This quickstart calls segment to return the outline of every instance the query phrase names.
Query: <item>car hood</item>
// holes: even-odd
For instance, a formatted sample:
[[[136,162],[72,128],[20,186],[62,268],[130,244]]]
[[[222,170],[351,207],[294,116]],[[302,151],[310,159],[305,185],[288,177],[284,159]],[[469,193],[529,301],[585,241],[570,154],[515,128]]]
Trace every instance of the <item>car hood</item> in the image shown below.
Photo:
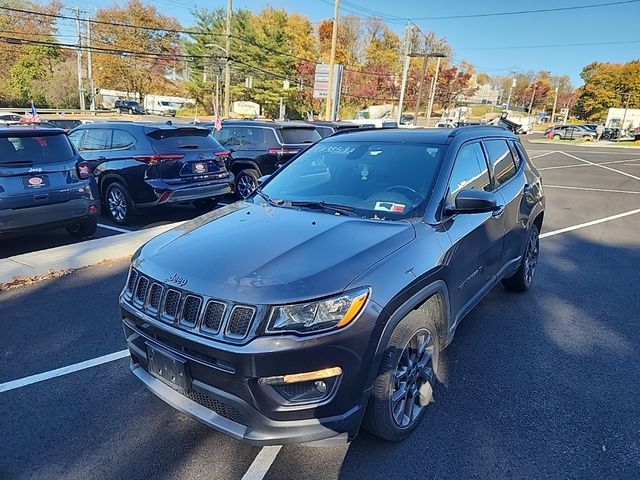
[[[312,211],[237,202],[183,224],[154,238],[145,245],[134,258],[134,266],[154,279],[181,287],[186,290],[220,299],[253,304],[272,304],[301,301],[330,295],[341,291],[362,272],[415,238],[415,229],[410,222],[391,222],[363,219]]]

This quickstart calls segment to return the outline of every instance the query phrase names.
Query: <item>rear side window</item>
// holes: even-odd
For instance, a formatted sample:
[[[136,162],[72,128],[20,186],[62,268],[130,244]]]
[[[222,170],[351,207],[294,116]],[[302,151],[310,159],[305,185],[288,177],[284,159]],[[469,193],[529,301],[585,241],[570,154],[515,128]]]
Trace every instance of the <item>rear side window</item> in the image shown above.
[[[111,146],[112,149],[121,149],[129,147],[135,143],[135,138],[130,134],[124,130],[114,129],[113,134]]]
[[[484,154],[479,143],[472,143],[462,147],[456,158],[449,185],[449,193],[447,199],[448,205],[453,205],[455,201],[455,197],[462,189],[481,190],[488,191],[491,189],[490,180],[488,169]]]
[[[55,134],[57,135],[0,137],[0,164],[17,163],[26,163],[34,165],[67,161],[73,159],[75,155],[73,148],[65,134]]]
[[[81,145],[81,151],[104,150],[110,149],[111,141],[112,129],[88,129]]]
[[[516,165],[506,140],[498,139],[496,140],[488,140],[484,142],[489,158],[491,165],[492,163],[495,180],[495,186],[498,187],[506,182],[516,174]]]
[[[150,139],[154,149],[158,152],[169,152],[179,150],[215,150],[220,149],[220,143],[210,135],[210,131],[205,129],[183,128],[178,128],[174,129],[159,129],[148,132],[147,135]]]
[[[322,138],[315,128],[283,128],[277,130],[280,139],[283,144],[309,144],[314,143]]]

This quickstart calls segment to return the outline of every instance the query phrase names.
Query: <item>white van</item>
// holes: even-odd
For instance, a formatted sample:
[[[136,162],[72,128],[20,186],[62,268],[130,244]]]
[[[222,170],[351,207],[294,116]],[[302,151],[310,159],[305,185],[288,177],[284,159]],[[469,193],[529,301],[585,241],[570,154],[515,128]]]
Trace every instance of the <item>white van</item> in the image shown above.
[[[169,116],[176,117],[176,108],[173,102],[169,101],[165,97],[158,95],[149,95],[145,95],[143,107],[148,114],[152,114],[165,116]]]

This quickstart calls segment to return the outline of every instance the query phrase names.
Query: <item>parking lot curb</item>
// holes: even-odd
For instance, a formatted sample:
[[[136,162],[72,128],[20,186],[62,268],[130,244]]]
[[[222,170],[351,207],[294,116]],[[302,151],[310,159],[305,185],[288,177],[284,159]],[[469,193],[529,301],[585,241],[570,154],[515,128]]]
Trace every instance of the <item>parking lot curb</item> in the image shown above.
[[[114,236],[106,237],[58,247],[46,250],[23,254],[0,260],[0,291],[4,285],[25,279],[44,276],[52,272],[73,270],[120,258],[130,257],[139,247],[154,237],[176,226],[176,224],[171,224]]]

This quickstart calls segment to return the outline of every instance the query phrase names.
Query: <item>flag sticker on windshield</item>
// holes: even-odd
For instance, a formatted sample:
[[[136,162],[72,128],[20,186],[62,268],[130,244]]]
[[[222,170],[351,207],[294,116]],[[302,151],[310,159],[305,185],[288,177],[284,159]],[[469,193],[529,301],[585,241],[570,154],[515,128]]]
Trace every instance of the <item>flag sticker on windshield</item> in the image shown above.
[[[403,213],[405,209],[405,205],[397,203],[389,202],[376,202],[374,210],[379,211],[383,211],[397,213]]]

